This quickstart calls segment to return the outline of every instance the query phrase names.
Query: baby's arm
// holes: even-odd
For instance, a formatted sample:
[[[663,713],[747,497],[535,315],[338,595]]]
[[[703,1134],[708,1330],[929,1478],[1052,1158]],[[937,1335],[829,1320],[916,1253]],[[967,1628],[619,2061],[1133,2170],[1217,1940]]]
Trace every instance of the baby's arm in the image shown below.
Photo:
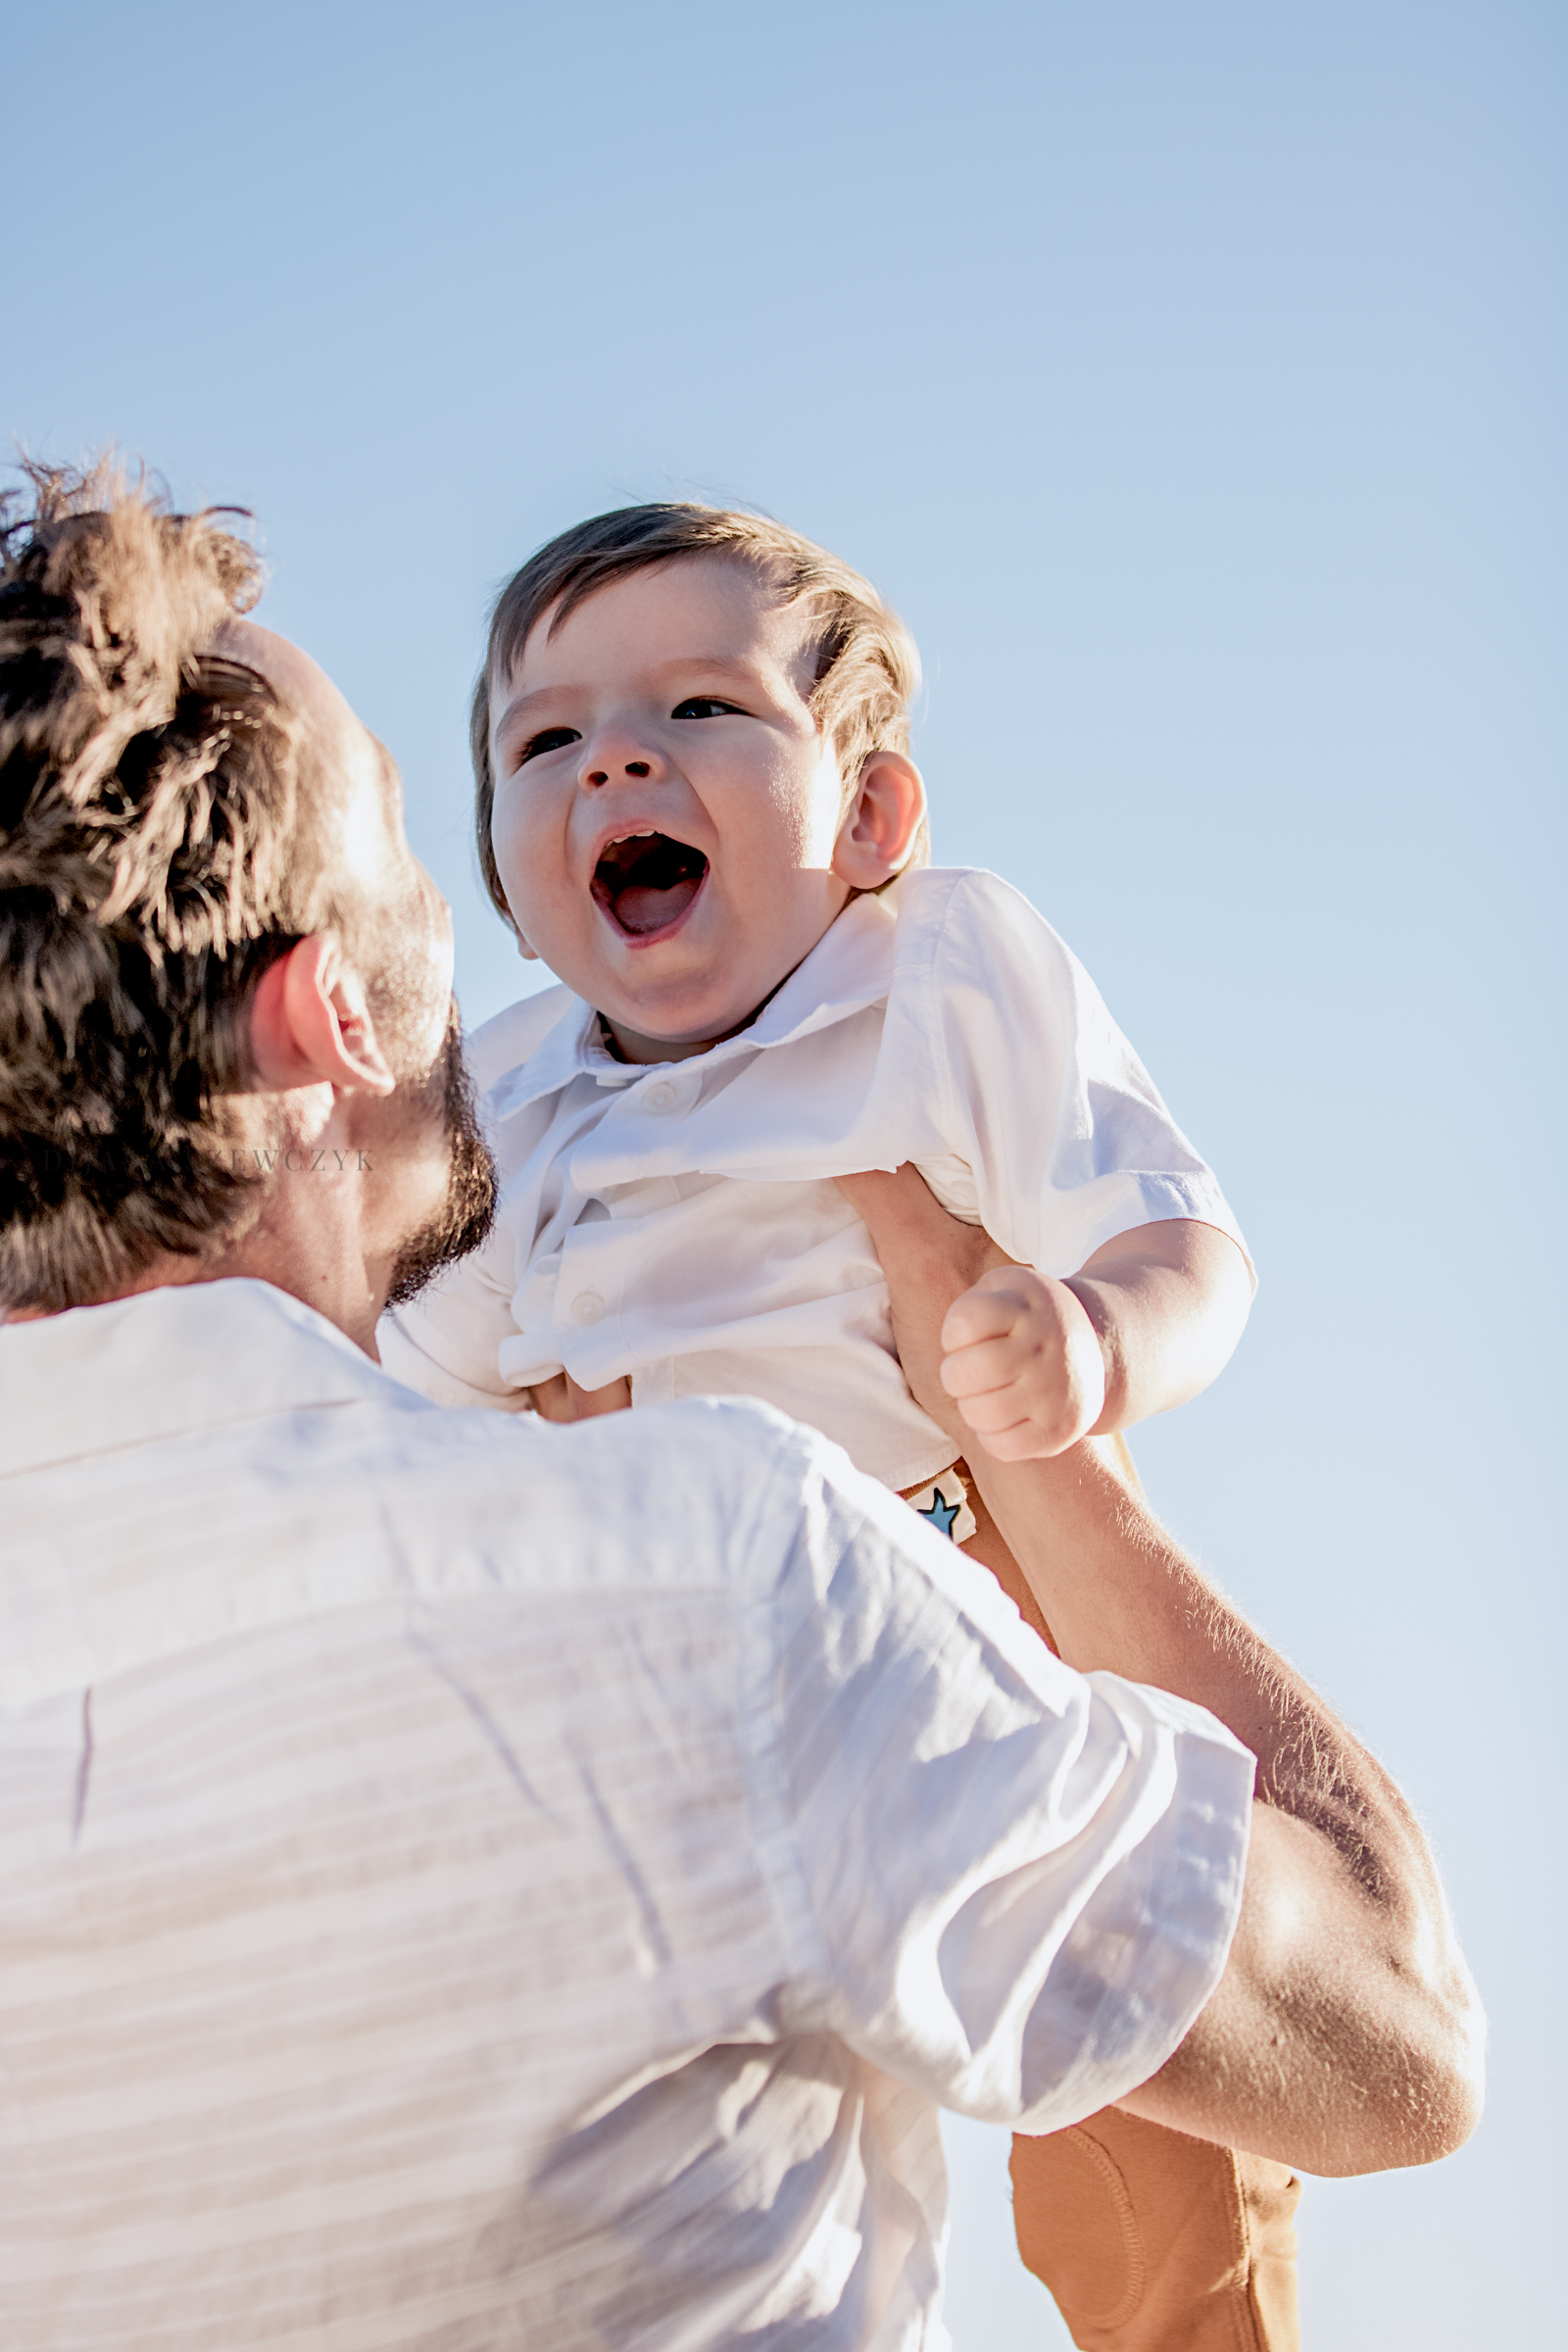
[[[913,980],[890,994],[888,1019],[903,1065],[918,1069],[927,1039],[937,1067],[938,1125],[951,1156],[972,1172],[974,1199],[949,1201],[1003,1246],[975,1266],[992,1270],[953,1306],[945,1327],[944,1384],[988,1453],[1003,1461],[1055,1456],[1089,1434],[1110,1435],[1199,1394],[1222,1369],[1245,1327],[1252,1283],[1244,1244],[1215,1178],[1176,1123],[1088,974],[1036,909],[995,875],[933,876],[912,903],[939,931],[927,966],[917,919],[905,953]],[[929,1172],[939,1194],[952,1171],[934,1154]]]
[[[944,1321],[942,1383],[988,1452],[1001,1461],[1053,1457],[1089,1435],[1108,1435],[1199,1395],[1221,1371],[1240,1338],[1250,1305],[1251,1282],[1245,1255],[1232,1238],[1215,1227],[1185,1218],[1145,1224],[1110,1239],[1065,1281],[1013,1265],[996,1265],[955,1302]]]

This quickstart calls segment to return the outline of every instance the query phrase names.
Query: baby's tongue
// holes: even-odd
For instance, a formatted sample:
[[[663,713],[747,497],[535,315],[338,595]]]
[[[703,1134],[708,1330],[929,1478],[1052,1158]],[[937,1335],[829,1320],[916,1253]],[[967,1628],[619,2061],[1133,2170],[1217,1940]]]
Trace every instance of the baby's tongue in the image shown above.
[[[624,929],[637,936],[652,933],[675,921],[691,904],[701,886],[702,875],[681,878],[669,887],[658,888],[632,883],[617,894],[614,904],[615,918]]]

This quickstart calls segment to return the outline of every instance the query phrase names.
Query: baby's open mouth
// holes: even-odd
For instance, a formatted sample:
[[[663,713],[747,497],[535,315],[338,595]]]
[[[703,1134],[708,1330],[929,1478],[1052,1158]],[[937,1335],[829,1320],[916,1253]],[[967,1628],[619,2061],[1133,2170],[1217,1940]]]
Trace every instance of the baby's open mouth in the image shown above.
[[[651,935],[672,924],[690,906],[701,888],[709,866],[706,856],[688,845],[652,831],[609,843],[596,867],[591,890],[596,901],[621,929],[632,936]]]

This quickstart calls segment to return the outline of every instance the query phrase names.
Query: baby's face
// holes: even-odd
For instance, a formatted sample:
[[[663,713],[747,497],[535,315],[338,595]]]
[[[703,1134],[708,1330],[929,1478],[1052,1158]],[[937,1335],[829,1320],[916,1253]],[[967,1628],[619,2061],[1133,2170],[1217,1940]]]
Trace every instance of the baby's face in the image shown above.
[[[677,561],[599,589],[551,635],[548,614],[533,629],[510,676],[493,682],[494,852],[512,914],[528,947],[608,1018],[627,1057],[647,1061],[691,1054],[742,1024],[822,937],[849,898],[849,884],[832,870],[845,804],[843,782],[809,710],[810,653],[802,613],[779,608],[748,566],[706,555]]]

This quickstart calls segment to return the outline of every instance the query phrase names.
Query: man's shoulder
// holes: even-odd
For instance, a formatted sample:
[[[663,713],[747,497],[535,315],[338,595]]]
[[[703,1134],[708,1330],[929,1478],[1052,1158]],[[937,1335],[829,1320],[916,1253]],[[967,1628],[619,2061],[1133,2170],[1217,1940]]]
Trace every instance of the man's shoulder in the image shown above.
[[[431,1405],[383,1372],[311,1309],[258,1282],[172,1289],[3,1335],[30,1413],[0,1446],[9,1468],[5,1626],[16,1639],[0,1645],[0,1703],[19,1703],[157,1661],[228,1634],[345,1609],[441,1605],[502,1597],[556,1610],[657,1607],[676,1592],[709,1593],[722,1616],[769,1601],[801,1550],[825,1442],[751,1400],[695,1399],[559,1429],[498,1413]]]
[[[780,1571],[819,1474],[826,1442],[763,1404],[748,1398],[693,1398],[560,1427],[524,1416],[431,1404],[388,1379],[378,1384],[366,1428],[366,1484],[375,1483],[382,1505],[395,1494],[405,1532],[417,1528],[432,1556],[470,1551],[485,1577],[529,1585],[700,1586],[745,1592],[765,1588]]]

